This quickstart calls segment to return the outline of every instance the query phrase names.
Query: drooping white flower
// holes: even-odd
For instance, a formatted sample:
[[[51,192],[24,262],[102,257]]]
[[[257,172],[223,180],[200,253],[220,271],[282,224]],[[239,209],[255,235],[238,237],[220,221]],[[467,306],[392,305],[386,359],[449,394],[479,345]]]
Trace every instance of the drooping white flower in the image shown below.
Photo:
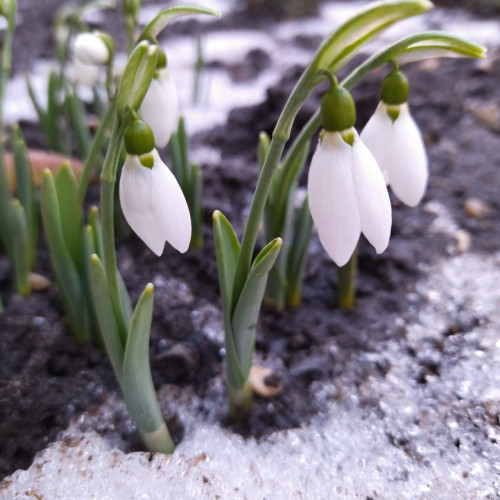
[[[76,80],[79,84],[87,86],[92,86],[97,82],[99,74],[99,67],[105,64],[109,61],[110,55],[108,47],[99,35],[92,33],[84,32],[86,33],[79,33],[75,39],[73,50],[74,57],[73,62]]]
[[[366,125],[361,134],[361,138],[374,156],[384,175],[387,184],[390,185],[395,195],[405,204],[412,207],[417,205],[424,196],[428,179],[428,163],[423,140],[419,128],[411,116],[407,103],[397,105],[389,105],[381,101],[375,112]],[[393,121],[392,116],[397,116]]]
[[[361,231],[380,254],[388,245],[392,222],[391,205],[383,176],[373,156],[363,143],[354,129],[342,132],[324,131],[311,163],[308,181],[308,195],[310,212],[318,230],[320,240],[326,251],[339,267],[346,264],[354,251]],[[347,133],[353,137],[352,145],[346,142],[341,134]]]
[[[141,105],[140,111],[144,120],[152,128],[155,139],[155,144],[159,147],[163,148],[167,145],[173,132],[177,130],[179,119],[179,105],[177,92],[174,81],[171,77],[167,67],[162,67],[153,79]]]
[[[120,201],[123,213],[128,223],[133,230],[155,254],[159,256],[163,253],[166,240],[180,252],[184,253],[188,249],[191,237],[191,220],[188,206],[181,189],[175,177],[158,155],[154,148],[150,153],[153,157],[154,162],[152,168],[145,167],[141,162],[139,156],[128,154],[121,174],[119,189]]]

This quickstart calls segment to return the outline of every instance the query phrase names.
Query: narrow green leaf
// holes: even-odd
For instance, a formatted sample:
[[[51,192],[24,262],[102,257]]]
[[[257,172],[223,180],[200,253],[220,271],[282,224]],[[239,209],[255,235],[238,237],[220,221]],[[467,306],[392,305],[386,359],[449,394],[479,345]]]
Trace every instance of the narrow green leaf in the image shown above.
[[[68,145],[65,140],[66,136],[61,127],[61,119],[62,115],[61,111],[61,107],[59,103],[60,98],[60,94],[62,90],[60,84],[59,77],[54,70],[50,72],[47,91],[47,116],[46,123],[47,129],[46,131],[51,148],[64,154],[68,154],[70,153]]]
[[[203,197],[203,187],[201,171],[197,165],[191,163],[191,173],[190,177],[191,181],[190,207],[192,224],[192,236],[191,241],[193,246],[198,249],[201,249],[203,245],[203,209],[202,205]]]
[[[91,337],[90,326],[90,321],[86,299],[82,283],[75,265],[66,247],[61,221],[61,214],[54,180],[50,171],[46,170],[42,176],[41,197],[41,213],[46,239],[48,244],[55,276],[58,283],[61,297],[71,326],[78,341],[83,342],[89,341]]]
[[[213,223],[216,255],[223,307],[224,311],[231,311],[232,303],[232,293],[235,269],[240,247],[238,239],[229,221],[218,209],[213,215]]]
[[[55,184],[59,206],[61,223],[66,247],[74,262],[78,269],[82,269],[83,261],[83,207],[75,206],[75,199],[77,198],[78,184],[71,166],[66,161],[58,171],[55,177]]]
[[[275,262],[281,248],[282,242],[281,238],[276,238],[267,245],[258,255],[255,260],[241,293],[232,318],[232,327],[237,355],[240,362],[242,373],[246,381],[251,365],[255,341],[255,329],[266,285],[268,274]]]
[[[313,227],[313,221],[309,211],[307,196],[306,197],[297,216],[294,229],[293,240],[289,248],[287,263],[287,300],[291,306],[297,306],[300,302],[304,268],[307,260],[307,255]]]
[[[28,295],[30,291],[29,275],[31,260],[30,246],[27,223],[24,209],[19,200],[12,200],[11,205],[12,206],[14,254],[13,259],[16,288],[17,292],[23,295]]]
[[[24,209],[28,234],[28,241],[30,256],[30,268],[34,267],[36,260],[36,248],[38,236],[38,215],[33,174],[29,160],[26,145],[20,129],[16,124],[12,129],[12,139],[16,177],[16,188],[17,196]]]
[[[216,256],[221,292],[225,329],[226,360],[227,370],[227,375],[230,382],[236,388],[240,387],[245,383],[246,379],[242,372],[235,345],[231,321],[232,299],[235,269],[240,247],[237,237],[230,223],[224,215],[219,211],[215,211],[213,215],[214,236],[215,244]]]
[[[342,25],[327,38],[319,48],[311,65],[315,70],[326,69],[334,72],[348,61],[363,44],[382,30],[403,19],[424,13],[432,8],[433,4],[427,0],[390,0],[371,3],[348,21]]]
[[[259,168],[262,168],[266,157],[270,147],[270,137],[266,132],[262,131],[259,134],[257,153],[257,157]]]
[[[85,109],[82,102],[77,96],[75,87],[72,90],[68,88],[66,95],[65,104],[66,112],[69,118],[70,124],[75,137],[79,153],[81,158],[87,158],[91,147],[92,139],[86,121],[86,116]]]
[[[371,71],[393,60],[401,64],[407,62],[420,60],[435,57],[469,57],[480,58],[484,57],[486,53],[486,49],[478,45],[445,32],[428,31],[406,37],[379,51],[370,57],[347,76],[340,84],[349,89],[353,87],[362,77]]]
[[[122,381],[122,386],[128,410],[142,432],[151,433],[160,428],[164,422],[158,403],[152,379],[149,360],[149,342],[154,300],[154,286],[150,283],[146,287],[138,302],[132,318],[124,358]]]
[[[121,385],[122,381],[124,359],[124,347],[121,342],[117,324],[115,319],[113,307],[110,299],[108,286],[104,269],[102,264],[98,256],[94,254],[91,258],[91,267],[92,285],[94,306],[96,311],[101,333],[105,344],[107,353],[110,359],[113,369],[118,380]]]
[[[188,15],[199,14],[206,14],[213,15],[220,18],[221,16],[220,12],[200,6],[176,6],[163,10],[154,18],[145,27],[138,39],[139,41],[146,40],[154,40],[165,27],[180,17]]]
[[[158,53],[157,47],[146,41],[142,41],[135,48],[130,56],[124,71],[117,94],[117,107],[118,115],[120,118],[128,106],[133,110],[137,111],[149,87],[156,68]]]

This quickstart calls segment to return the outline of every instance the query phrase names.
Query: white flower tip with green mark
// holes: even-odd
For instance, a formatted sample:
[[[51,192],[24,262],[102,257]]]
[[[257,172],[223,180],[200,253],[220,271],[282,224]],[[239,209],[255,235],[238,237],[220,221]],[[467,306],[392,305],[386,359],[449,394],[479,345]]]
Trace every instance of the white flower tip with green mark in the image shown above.
[[[181,189],[175,177],[158,155],[157,151],[153,149],[152,153],[154,160],[153,168],[147,168],[142,165],[138,156],[128,154],[121,175],[119,189],[120,202],[125,218],[132,229],[158,257],[163,253],[166,240],[181,253],[187,252],[191,238],[191,220],[188,206]]]
[[[391,206],[383,176],[375,160],[354,129],[349,129],[349,134],[355,136],[352,146],[345,142],[340,132],[324,132],[311,162],[308,181],[308,196],[310,212],[318,230],[320,240],[326,251],[339,267],[346,264],[354,251],[361,231],[380,254],[388,246],[392,221]]]
[[[140,110],[144,120],[152,129],[155,139],[155,144],[161,148],[165,147],[168,143],[172,134],[177,130],[179,119],[179,107],[177,91],[173,80],[167,68],[164,68],[158,71],[158,76],[153,79],[147,92],[142,102]]]
[[[419,129],[412,117],[406,103],[399,106],[399,113],[394,122],[388,113],[389,106],[381,101],[375,112],[366,125],[361,134],[362,140],[370,150],[382,170],[387,183],[392,189],[397,198],[410,207],[416,206],[421,200],[425,194],[428,178],[428,162],[424,143]]]

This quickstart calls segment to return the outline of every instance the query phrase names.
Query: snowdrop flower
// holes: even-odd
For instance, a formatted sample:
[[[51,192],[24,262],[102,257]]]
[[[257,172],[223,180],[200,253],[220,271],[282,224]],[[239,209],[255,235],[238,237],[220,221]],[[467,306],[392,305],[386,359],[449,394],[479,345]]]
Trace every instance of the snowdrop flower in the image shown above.
[[[184,253],[188,249],[191,237],[191,220],[188,206],[179,184],[172,173],[161,159],[154,147],[154,140],[150,127],[142,121],[138,120],[127,129],[125,140],[127,155],[120,179],[119,192],[120,201],[123,213],[128,223],[133,230],[155,254],[159,256],[163,253],[166,240],[180,252]]]
[[[107,64],[110,59],[110,50],[107,44],[105,43],[103,34],[91,33],[86,32],[84,33],[79,33],[76,38],[74,43],[73,52],[74,56],[73,61],[76,79],[79,84],[87,86],[93,86],[98,80],[100,66]]]
[[[152,129],[157,147],[164,148],[168,143],[173,132],[177,130],[179,119],[179,107],[177,91],[173,80],[166,65],[166,57],[164,51],[160,50],[159,55],[158,69],[143,100],[140,111],[144,120]]]
[[[361,134],[361,138],[373,154],[383,173],[387,184],[390,185],[395,195],[405,204],[412,207],[417,205],[424,196],[428,179],[428,163],[423,140],[419,129],[411,115],[407,104],[408,90],[408,83],[406,77],[396,69],[385,78],[382,87],[382,98],[374,114],[369,120]]]
[[[390,201],[383,176],[373,156],[361,140],[353,127],[355,120],[355,108],[351,95],[345,88],[335,86],[323,97],[321,107],[321,116],[324,129],[310,167],[308,182],[308,195],[310,211],[318,230],[320,240],[326,251],[338,266],[343,266],[348,262],[355,249],[362,231],[379,254],[385,250],[389,242],[392,220]]]

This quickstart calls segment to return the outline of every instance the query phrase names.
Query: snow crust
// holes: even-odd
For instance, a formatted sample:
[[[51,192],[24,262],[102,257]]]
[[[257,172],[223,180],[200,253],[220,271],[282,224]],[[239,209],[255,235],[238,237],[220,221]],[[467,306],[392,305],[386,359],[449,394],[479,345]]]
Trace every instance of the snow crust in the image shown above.
[[[139,452],[126,454],[113,447],[92,429],[102,426],[121,402],[118,398],[102,408],[99,417],[84,415],[69,428],[61,439],[39,455],[29,471],[18,471],[0,486],[0,499],[149,499],[302,499],[361,498],[421,499],[496,498],[500,493],[500,313],[500,252],[490,256],[469,254],[455,256],[428,269],[428,279],[420,281],[408,295],[410,307],[406,314],[392,317],[394,328],[406,329],[405,341],[390,340],[380,343],[372,353],[361,353],[351,360],[341,375],[330,383],[313,383],[310,388],[323,411],[302,428],[274,434],[260,441],[245,439],[218,425],[218,409],[225,404],[223,386],[214,385],[211,396],[202,401],[185,389],[165,386],[159,394],[163,402],[175,400],[185,429],[185,436],[172,457]],[[435,344],[443,341],[443,332],[458,319],[470,328],[464,334],[450,335],[442,348],[452,363],[443,364],[439,375],[427,375],[425,385],[415,379],[420,360],[436,356]],[[356,388],[356,368],[363,365],[389,366],[386,376],[369,376]],[[210,331],[220,319],[210,310],[199,314],[197,322],[206,316]]]

